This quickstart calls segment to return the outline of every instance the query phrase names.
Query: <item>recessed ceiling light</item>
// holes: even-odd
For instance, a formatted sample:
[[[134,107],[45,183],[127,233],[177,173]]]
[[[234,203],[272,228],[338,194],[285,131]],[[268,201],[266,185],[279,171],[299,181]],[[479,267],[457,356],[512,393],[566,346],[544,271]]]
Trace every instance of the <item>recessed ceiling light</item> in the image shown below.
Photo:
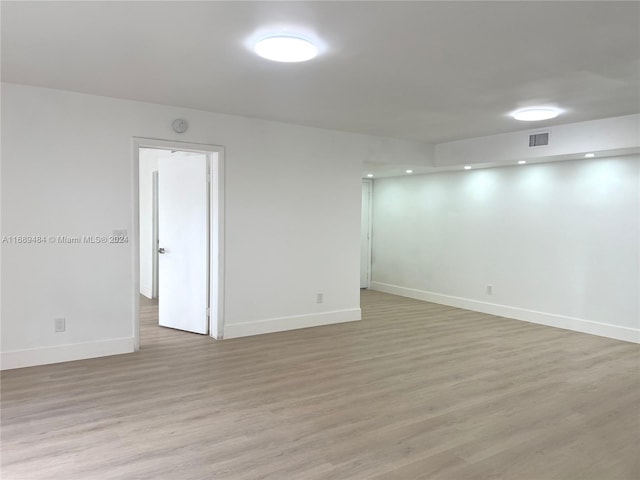
[[[374,175],[371,173],[367,174],[368,179],[369,178],[372,178]]]
[[[557,117],[562,112],[560,109],[553,107],[530,107],[518,110],[510,115],[517,120],[524,121],[538,121],[550,119]]]
[[[413,173],[413,170],[409,169],[408,170],[407,168],[406,173],[409,174]]]
[[[316,57],[318,50],[314,44],[304,38],[292,35],[272,35],[259,40],[254,46],[254,50],[259,56],[273,61],[290,63],[295,62],[303,62]]]
[[[468,165],[464,166],[465,171],[466,170],[468,170],[472,169],[472,167]]]
[[[588,153],[583,156],[586,158],[594,158],[595,156],[595,154],[593,153]]]
[[[527,163],[525,160],[521,160],[517,162],[518,164],[522,165]]]

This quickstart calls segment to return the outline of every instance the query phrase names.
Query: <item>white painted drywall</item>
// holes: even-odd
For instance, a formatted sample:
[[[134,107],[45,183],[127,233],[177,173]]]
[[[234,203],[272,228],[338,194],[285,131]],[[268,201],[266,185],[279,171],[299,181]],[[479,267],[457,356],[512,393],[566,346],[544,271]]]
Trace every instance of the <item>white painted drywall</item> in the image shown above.
[[[615,117],[555,126],[546,128],[530,124],[530,129],[522,131],[454,141],[435,145],[434,166],[441,167],[470,164],[514,164],[516,160],[521,160],[560,157],[566,155],[635,148],[640,146],[640,114]],[[529,135],[537,132],[550,132],[549,145],[529,148]]]
[[[373,288],[429,300],[535,321],[631,340],[636,339],[639,326],[640,161],[638,156],[507,167],[374,180],[373,209]],[[486,286],[493,285],[493,295],[487,295]]]
[[[134,230],[132,202],[133,183],[132,136],[225,146],[226,179],[225,253],[225,337],[359,319],[359,284],[361,173],[364,159],[372,157],[381,141],[377,138],[173,107],[11,84],[2,84],[2,230],[4,235],[107,235],[114,229]],[[2,368],[126,351],[133,349],[134,284],[133,245],[2,245]],[[189,130],[181,135],[171,131],[171,122],[178,117],[189,121]],[[67,318],[67,332],[54,334],[53,319],[61,315]],[[323,293],[324,303],[316,304],[316,293]],[[394,155],[387,145],[385,154]]]
[[[140,293],[149,298],[152,298],[153,287],[153,174],[158,168],[158,159],[162,156],[170,155],[168,151],[153,149],[141,148],[139,155],[139,187],[140,215],[139,219],[140,231],[139,235],[140,241]]]

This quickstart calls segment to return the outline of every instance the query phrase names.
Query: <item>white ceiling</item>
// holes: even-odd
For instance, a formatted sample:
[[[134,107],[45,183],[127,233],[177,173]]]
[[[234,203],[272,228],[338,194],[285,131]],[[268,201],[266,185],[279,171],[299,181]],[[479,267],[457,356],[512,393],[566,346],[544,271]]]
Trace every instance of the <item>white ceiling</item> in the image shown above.
[[[545,126],[640,112],[640,2],[115,2],[1,2],[2,80],[6,81],[283,121],[299,124],[436,143],[530,128],[505,114],[519,107],[535,104],[551,104],[567,109],[558,119],[544,122]],[[276,64],[255,56],[248,48],[253,38],[268,32],[301,33],[322,42],[323,55],[310,62],[301,64]]]

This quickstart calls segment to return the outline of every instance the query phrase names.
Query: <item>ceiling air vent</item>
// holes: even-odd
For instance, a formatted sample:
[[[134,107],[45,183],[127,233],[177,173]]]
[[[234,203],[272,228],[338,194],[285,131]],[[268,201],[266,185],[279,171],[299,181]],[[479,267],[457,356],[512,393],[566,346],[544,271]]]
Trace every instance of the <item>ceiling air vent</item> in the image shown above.
[[[529,137],[529,147],[533,147],[546,146],[549,144],[549,132],[544,132],[540,133],[532,134]]]

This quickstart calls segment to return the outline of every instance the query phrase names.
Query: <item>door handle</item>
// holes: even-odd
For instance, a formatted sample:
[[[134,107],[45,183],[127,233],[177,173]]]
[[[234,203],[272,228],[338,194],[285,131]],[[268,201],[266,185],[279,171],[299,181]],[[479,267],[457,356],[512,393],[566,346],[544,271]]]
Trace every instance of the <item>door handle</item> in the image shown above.
[[[161,248],[157,248],[159,249],[157,250],[159,254],[164,254],[165,252],[165,248],[159,247]]]

